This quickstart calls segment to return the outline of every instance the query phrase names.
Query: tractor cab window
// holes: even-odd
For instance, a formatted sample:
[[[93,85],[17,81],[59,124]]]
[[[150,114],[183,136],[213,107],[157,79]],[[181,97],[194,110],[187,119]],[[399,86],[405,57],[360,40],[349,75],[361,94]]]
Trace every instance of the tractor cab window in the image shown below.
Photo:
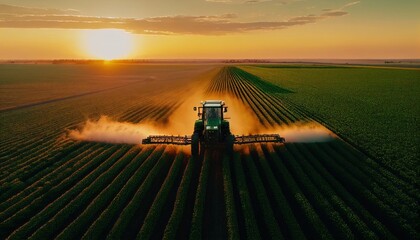
[[[215,118],[220,119],[221,117],[221,108],[211,107],[210,108],[206,108],[205,111],[205,119],[213,119]]]

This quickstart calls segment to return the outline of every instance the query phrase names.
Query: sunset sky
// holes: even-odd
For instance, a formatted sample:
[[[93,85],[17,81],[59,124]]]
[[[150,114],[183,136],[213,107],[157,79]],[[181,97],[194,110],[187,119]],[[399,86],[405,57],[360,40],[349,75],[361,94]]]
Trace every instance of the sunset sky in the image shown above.
[[[141,0],[74,0],[70,1],[58,0],[0,0],[0,59],[41,59],[146,58],[150,59],[201,58],[274,58],[278,59],[315,58],[420,58],[420,0],[362,0],[358,1],[348,0],[158,0],[151,1]]]

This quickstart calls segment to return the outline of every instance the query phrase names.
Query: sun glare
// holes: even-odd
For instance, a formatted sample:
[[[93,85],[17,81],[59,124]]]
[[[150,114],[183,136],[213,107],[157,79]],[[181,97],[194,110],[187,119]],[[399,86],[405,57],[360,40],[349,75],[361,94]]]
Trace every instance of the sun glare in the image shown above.
[[[89,30],[85,32],[84,41],[88,54],[95,58],[107,60],[120,59],[128,57],[133,50],[134,43],[133,42],[133,38],[131,34],[125,31],[116,29],[103,29],[99,30]]]

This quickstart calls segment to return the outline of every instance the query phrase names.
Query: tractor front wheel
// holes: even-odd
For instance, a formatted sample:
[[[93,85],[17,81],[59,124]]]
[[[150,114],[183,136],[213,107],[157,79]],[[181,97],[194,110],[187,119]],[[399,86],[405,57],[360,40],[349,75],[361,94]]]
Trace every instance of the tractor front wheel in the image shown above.
[[[199,141],[200,141],[199,136],[197,133],[195,133],[192,135],[191,144],[191,153],[193,157],[194,155],[194,157],[199,155],[200,146]]]

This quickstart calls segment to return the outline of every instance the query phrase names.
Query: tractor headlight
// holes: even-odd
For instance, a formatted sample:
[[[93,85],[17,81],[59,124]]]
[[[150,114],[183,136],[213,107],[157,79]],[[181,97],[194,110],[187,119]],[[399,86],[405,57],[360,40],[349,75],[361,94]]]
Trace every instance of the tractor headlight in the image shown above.
[[[218,128],[218,126],[206,126],[206,130],[217,130]]]

